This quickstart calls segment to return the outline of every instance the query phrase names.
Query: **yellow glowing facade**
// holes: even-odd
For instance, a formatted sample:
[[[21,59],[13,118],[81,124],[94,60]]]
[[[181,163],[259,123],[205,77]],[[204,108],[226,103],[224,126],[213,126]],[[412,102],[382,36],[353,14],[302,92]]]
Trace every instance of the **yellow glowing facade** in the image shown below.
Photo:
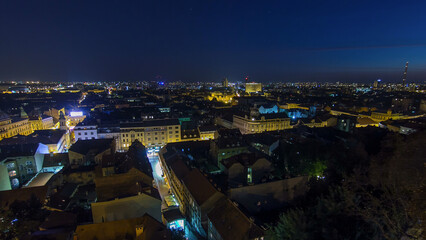
[[[245,86],[245,92],[247,93],[251,93],[262,92],[262,84],[260,83],[246,83]]]
[[[290,123],[290,118],[281,118],[269,119],[265,119],[265,117],[261,117],[260,119],[244,117],[233,115],[233,127],[240,129],[242,134],[259,133],[269,131],[273,131],[289,129],[291,128]]]
[[[236,96],[234,93],[228,93],[216,92],[212,92],[207,98],[207,100],[212,101],[215,99],[220,102],[229,103],[231,103],[233,98]]]
[[[155,120],[143,122],[135,123],[122,124],[120,127],[120,140],[119,149],[123,150],[127,150],[132,144],[136,139],[145,146],[149,148],[154,147],[162,147],[168,143],[177,142],[181,142],[181,128],[180,124],[178,120],[175,121],[168,119],[164,120]]]
[[[8,118],[0,120],[0,140],[5,138],[9,138],[18,135],[28,135],[32,133],[33,131],[29,122],[29,118],[20,119],[14,122],[11,118]]]
[[[288,103],[284,105],[279,105],[279,108],[282,109],[302,109],[309,110],[309,108],[307,107],[300,106],[300,104],[294,103]]]

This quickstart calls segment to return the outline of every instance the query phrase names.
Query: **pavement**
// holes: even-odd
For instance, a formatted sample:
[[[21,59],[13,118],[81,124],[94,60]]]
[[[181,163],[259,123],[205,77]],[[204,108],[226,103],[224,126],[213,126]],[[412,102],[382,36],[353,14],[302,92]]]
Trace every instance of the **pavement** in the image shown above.
[[[156,183],[160,196],[162,200],[162,206],[161,211],[165,210],[169,207],[166,203],[166,197],[170,197],[170,196],[174,198],[173,194],[169,194],[170,187],[162,176],[163,175],[163,171],[159,159],[158,153],[149,153],[147,155],[153,171],[152,171],[155,183]],[[194,230],[189,225],[189,221],[186,221],[185,226],[185,234],[187,239],[190,240],[197,240],[196,234],[195,234],[190,230]],[[178,201],[175,198],[176,202]]]

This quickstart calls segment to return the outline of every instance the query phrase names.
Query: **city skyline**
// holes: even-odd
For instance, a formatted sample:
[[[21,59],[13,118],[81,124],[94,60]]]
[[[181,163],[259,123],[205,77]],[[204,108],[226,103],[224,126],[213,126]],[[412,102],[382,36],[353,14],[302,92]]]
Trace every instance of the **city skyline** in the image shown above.
[[[337,0],[325,3],[309,2],[285,2],[275,1],[265,4],[246,2],[237,3],[220,1],[174,3],[165,1],[152,3],[132,2],[121,4],[105,1],[80,2],[30,3],[0,2],[0,31],[3,36],[0,40],[0,81],[150,81],[158,79],[171,82],[177,81],[192,82],[217,82],[227,76],[230,82],[242,81],[247,74],[251,80],[258,82],[358,82],[371,83],[378,78],[386,82],[402,82],[405,62],[410,62],[407,83],[424,82],[426,74],[426,32],[423,25],[426,18],[421,12],[426,4],[410,1],[398,4],[371,2],[343,3]]]

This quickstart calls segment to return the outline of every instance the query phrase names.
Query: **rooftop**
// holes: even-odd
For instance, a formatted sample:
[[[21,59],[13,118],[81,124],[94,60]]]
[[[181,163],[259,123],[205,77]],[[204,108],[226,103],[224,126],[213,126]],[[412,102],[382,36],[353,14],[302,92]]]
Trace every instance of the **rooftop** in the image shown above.
[[[180,125],[180,123],[178,119],[163,119],[159,120],[148,120],[141,122],[137,122],[121,123],[120,126],[121,128],[125,128],[144,127],[154,127],[159,126],[157,127],[163,126]]]
[[[136,229],[138,227],[143,229],[140,238],[137,239],[149,240],[153,239],[158,240],[167,240],[171,239],[171,234],[167,227],[146,213],[143,217],[137,218],[93,224],[79,225],[75,231],[75,234],[79,240],[82,239],[101,239],[105,240],[126,239],[136,239]]]
[[[195,200],[199,206],[203,205],[206,201],[216,193],[218,193],[218,192],[205,176],[197,169],[193,169],[182,180]]]
[[[264,236],[263,230],[255,224],[232,203],[230,199],[226,199],[221,201],[217,204],[213,210],[208,213],[208,218],[212,223],[216,230],[221,236],[223,240],[246,239],[251,239],[258,238]]]
[[[111,146],[114,141],[114,139],[93,139],[89,140],[79,140],[74,144],[73,144],[69,150],[70,151],[78,153],[84,155],[88,154],[90,150],[94,151],[95,156],[96,155],[110,148],[111,148]]]

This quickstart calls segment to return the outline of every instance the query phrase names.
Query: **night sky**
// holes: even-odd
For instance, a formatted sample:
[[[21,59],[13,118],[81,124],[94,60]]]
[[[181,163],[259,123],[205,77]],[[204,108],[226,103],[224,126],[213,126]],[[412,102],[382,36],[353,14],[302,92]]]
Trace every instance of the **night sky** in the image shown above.
[[[170,81],[219,81],[226,76],[231,81],[242,80],[247,74],[253,81],[266,82],[323,81],[362,82],[372,82],[379,77],[385,82],[401,81],[405,63],[409,61],[408,81],[422,82],[426,80],[426,1],[314,1],[233,1],[207,0],[185,1],[104,1],[75,0],[25,1],[1,0],[0,5],[0,80],[83,81],[148,81],[159,79]]]

